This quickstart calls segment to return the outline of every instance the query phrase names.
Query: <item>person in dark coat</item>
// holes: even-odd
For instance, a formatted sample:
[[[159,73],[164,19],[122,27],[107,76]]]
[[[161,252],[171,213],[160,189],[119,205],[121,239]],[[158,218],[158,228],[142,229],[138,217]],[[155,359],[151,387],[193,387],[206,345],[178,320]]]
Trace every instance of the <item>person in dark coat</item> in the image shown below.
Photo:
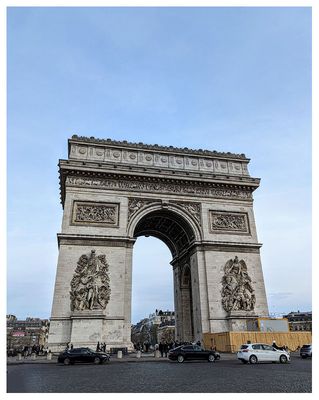
[[[166,341],[163,345],[163,352],[165,357],[167,357],[168,349],[168,344]]]
[[[159,350],[161,354],[161,357],[165,356],[164,355],[164,343],[163,345],[162,341],[160,341],[159,346]]]
[[[275,341],[273,341],[272,347],[278,350],[285,350],[285,346],[281,347],[277,345]]]

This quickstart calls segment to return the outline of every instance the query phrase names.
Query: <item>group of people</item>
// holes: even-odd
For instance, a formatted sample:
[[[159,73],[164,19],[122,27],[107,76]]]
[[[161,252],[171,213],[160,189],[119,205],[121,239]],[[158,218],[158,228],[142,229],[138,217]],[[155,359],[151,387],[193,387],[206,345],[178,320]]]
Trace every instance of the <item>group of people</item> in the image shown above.
[[[134,349],[137,351],[141,351],[147,353],[150,349],[152,350],[159,351],[161,355],[161,357],[167,357],[169,350],[173,349],[182,345],[190,345],[195,344],[201,346],[201,342],[199,341],[192,343],[191,342],[179,341],[176,340],[171,342],[164,341],[160,341],[160,343],[155,344],[155,347],[151,346],[151,344],[147,342],[143,343],[134,343]]]
[[[151,344],[148,342],[143,342],[145,343],[137,342],[139,343],[134,343],[134,348],[136,351],[140,351],[143,352],[148,353],[149,349],[150,351]]]
[[[272,346],[274,348],[278,350],[283,350],[287,352],[288,352],[288,346],[284,345],[285,346],[278,346],[276,343],[276,341],[273,341]]]
[[[7,356],[15,356],[19,353],[23,354],[24,358],[27,358],[29,355],[30,357],[32,353],[34,353],[38,356],[39,355],[43,355],[47,354],[48,349],[42,345],[35,345],[31,346],[26,346],[18,348],[7,348]]]
[[[103,343],[98,342],[97,344],[96,351],[99,352],[106,352],[106,344],[105,342]]]

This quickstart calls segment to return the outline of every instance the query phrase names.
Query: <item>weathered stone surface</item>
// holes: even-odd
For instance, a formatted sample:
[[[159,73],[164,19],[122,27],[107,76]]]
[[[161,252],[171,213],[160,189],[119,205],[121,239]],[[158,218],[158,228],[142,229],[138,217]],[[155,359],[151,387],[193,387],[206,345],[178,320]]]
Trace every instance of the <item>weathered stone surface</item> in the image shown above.
[[[156,236],[166,243],[171,251],[174,280],[174,296],[177,339],[182,340],[201,340],[202,333],[244,329],[247,320],[253,316],[268,316],[268,310],[261,264],[253,208],[252,194],[259,184],[259,179],[250,177],[247,169],[248,159],[243,155],[138,144],[74,137],[69,142],[69,160],[60,160],[61,199],[64,208],[61,234],[58,234],[59,253],[49,339],[49,346],[54,351],[60,350],[70,341],[75,346],[88,346],[95,347],[97,342],[106,342],[107,347],[130,347],[132,263],[133,245],[136,237],[144,235]],[[89,258],[93,250],[96,257],[106,260],[108,279],[105,291],[107,300],[102,305],[95,301],[88,302],[88,292],[84,280],[79,284],[82,275],[76,271],[80,259],[84,255]],[[225,309],[226,291],[222,292],[226,281],[225,265],[236,258],[244,263],[251,287],[249,308],[243,300],[246,288],[233,306]],[[233,275],[235,285],[240,293],[240,279]],[[74,299],[82,289],[83,301]],[[98,287],[103,286],[97,276]],[[79,283],[71,288],[71,281]]]

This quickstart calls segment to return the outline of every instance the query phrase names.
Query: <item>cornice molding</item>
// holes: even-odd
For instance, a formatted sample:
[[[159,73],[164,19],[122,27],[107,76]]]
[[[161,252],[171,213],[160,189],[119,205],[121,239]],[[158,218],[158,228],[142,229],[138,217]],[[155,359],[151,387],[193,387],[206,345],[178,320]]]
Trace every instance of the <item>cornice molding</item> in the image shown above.
[[[58,233],[57,236],[58,242],[58,246],[63,245],[74,245],[97,246],[104,246],[121,247],[125,247],[132,248],[136,240],[135,238],[123,237],[96,235],[71,234],[66,233]]]
[[[250,160],[243,154],[239,154],[228,152],[221,152],[208,150],[198,149],[191,149],[186,147],[182,148],[171,146],[164,146],[156,144],[152,145],[147,144],[140,142],[138,143],[125,141],[119,141],[108,138],[106,139],[100,139],[93,137],[77,136],[79,135],[74,134],[70,140],[69,138],[69,147],[71,142],[79,142],[91,144],[109,145],[114,146],[121,147],[138,149],[159,151],[163,151],[171,153],[180,153],[194,155],[208,156],[237,159],[248,161]]]
[[[89,189],[110,190],[131,192],[171,194],[181,196],[187,196],[198,197],[219,198],[231,200],[252,201],[252,192],[259,186],[259,182],[254,182],[251,178],[248,182],[209,180],[177,179],[148,175],[132,175],[126,174],[106,173],[89,170],[64,169],[60,167],[60,175],[61,203],[64,204],[66,186],[71,187],[84,187]]]

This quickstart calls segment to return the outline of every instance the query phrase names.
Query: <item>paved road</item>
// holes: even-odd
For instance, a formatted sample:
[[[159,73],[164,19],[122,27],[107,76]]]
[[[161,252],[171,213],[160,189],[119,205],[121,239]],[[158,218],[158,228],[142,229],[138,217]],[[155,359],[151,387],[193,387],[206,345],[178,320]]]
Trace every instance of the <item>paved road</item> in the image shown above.
[[[106,365],[79,365],[67,366],[55,364],[34,364],[8,365],[7,388],[8,393],[35,392],[57,393],[74,392],[120,392],[129,393],[148,392],[177,393],[184,392],[207,393],[223,393],[244,392],[248,393],[269,392],[311,392],[311,377],[312,363],[310,359],[303,360],[298,357],[293,357],[291,364],[270,364],[244,365],[235,359],[221,360],[215,363],[201,362],[191,362],[181,364],[169,362],[111,362]]]

